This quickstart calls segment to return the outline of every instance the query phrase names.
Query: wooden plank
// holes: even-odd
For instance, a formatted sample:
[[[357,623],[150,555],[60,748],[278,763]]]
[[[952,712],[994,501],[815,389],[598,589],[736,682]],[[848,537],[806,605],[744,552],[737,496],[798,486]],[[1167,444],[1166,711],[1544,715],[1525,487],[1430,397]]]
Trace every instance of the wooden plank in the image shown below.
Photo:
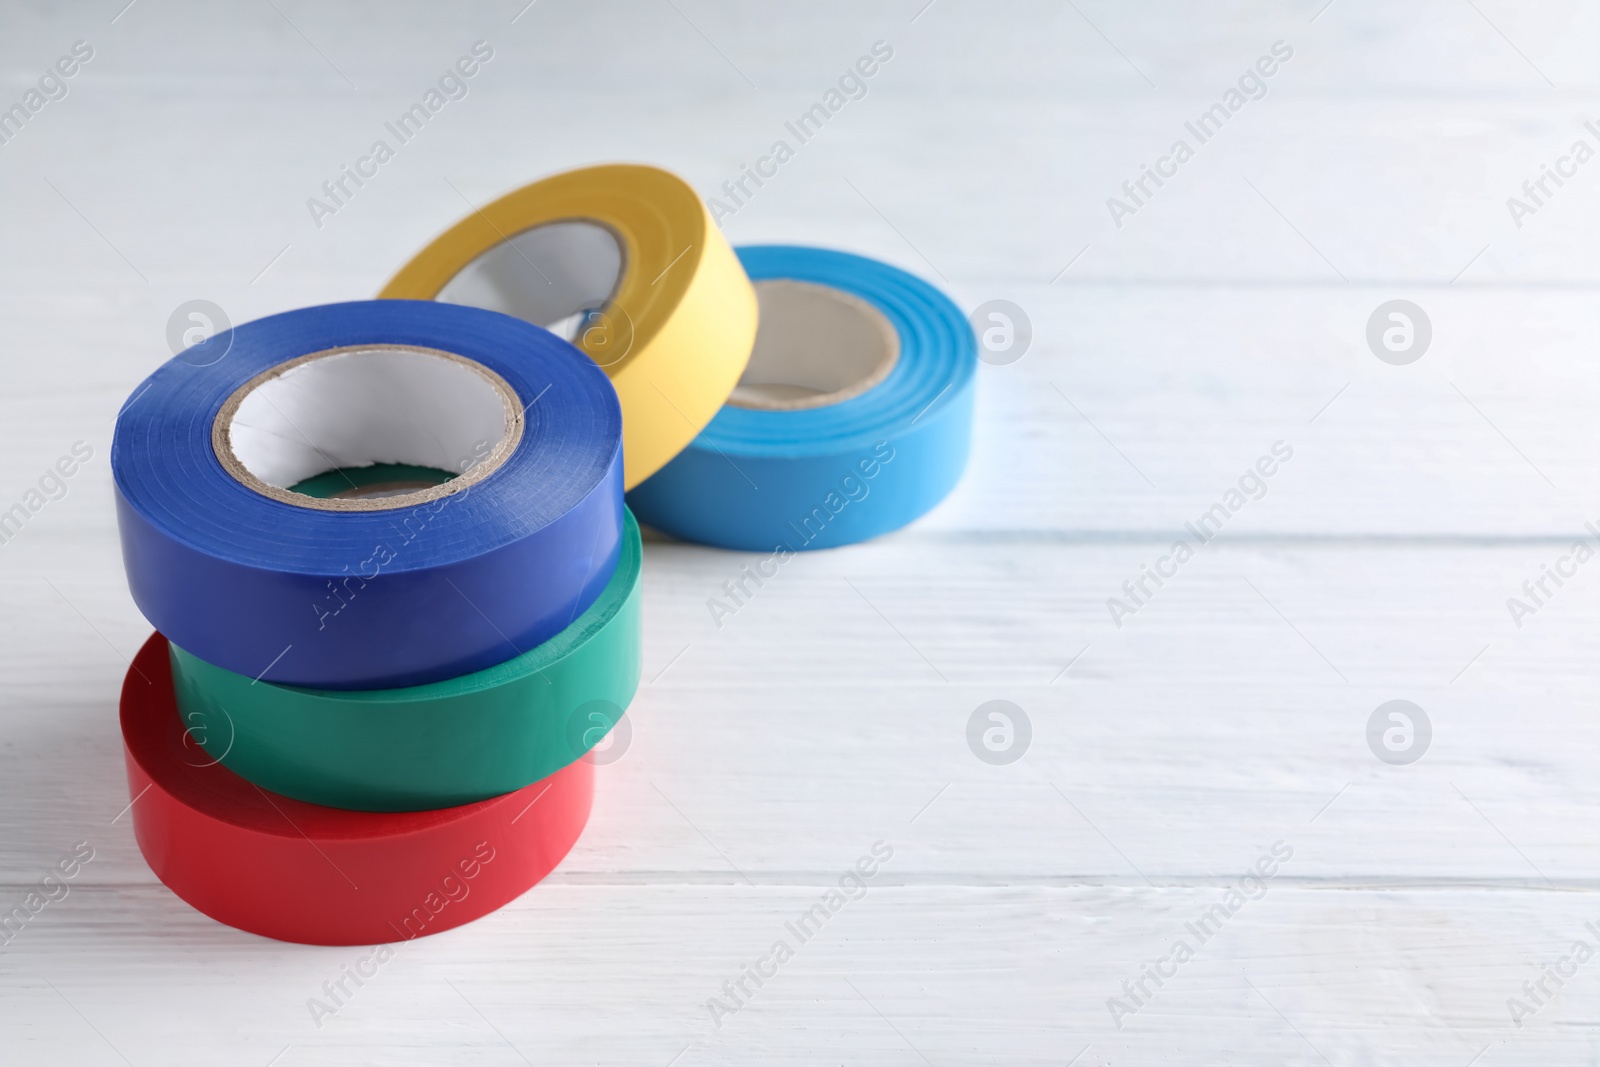
[[[1238,852],[1295,827],[1319,843],[1304,862],[1319,877],[1354,879],[1468,878],[1544,886],[1600,877],[1597,825],[1596,584],[1583,570],[1518,629],[1504,605],[1560,546],[1209,545],[1119,628],[1105,605],[1163,546],[953,542],[890,538],[870,545],[800,556],[720,620],[706,606],[757,557],[653,543],[646,551],[646,685],[633,707],[634,747],[604,774],[602,804],[574,869],[604,871],[815,871],[859,827],[901,828],[938,794],[906,848],[920,870],[994,877],[1177,879],[1209,875]],[[148,632],[119,584],[114,553],[87,558],[71,543],[17,540],[27,567],[0,575],[8,602],[19,607],[3,669],[8,747],[0,751],[0,781],[22,802],[0,814],[2,869],[32,869],[81,837],[113,842],[91,879],[148,880],[122,824],[106,825],[125,802],[112,703],[128,655]],[[1366,746],[1366,722],[1378,705],[1397,697],[1419,702],[1433,722],[1432,750],[1411,767],[1383,765]],[[1033,722],[1033,749],[1011,767],[987,767],[966,747],[967,718],[992,698],[1016,701]]]
[[[232,932],[191,911],[159,887],[77,890],[0,955],[0,992],[10,1009],[0,1048],[18,1062],[134,1063],[345,1063],[530,1062],[698,1064],[858,1062],[1063,1064],[1264,1062],[1298,1064],[1399,1061],[1453,1067],[1469,1063],[1578,1063],[1594,1057],[1595,959],[1587,962],[1517,1027],[1506,1004],[1581,939],[1595,946],[1592,910],[1578,894],[1478,889],[1332,889],[1271,880],[1203,943],[1186,929],[1226,896],[1224,888],[913,887],[894,883],[897,857],[804,943],[788,929],[836,880],[755,886],[547,885],[480,923],[406,944],[339,1004],[322,989],[371,952],[284,945]],[[794,953],[758,990],[715,1026],[709,1005],[784,938]],[[1107,1003],[1161,958],[1169,976],[1118,1029]],[[840,848],[835,865],[845,869],[872,844],[862,836]],[[307,1002],[314,998],[339,1009],[318,1028]],[[1175,969],[1169,955],[1177,939],[1189,942],[1194,957]]]
[[[1592,441],[1600,400],[1600,371],[1581,354],[1600,348],[1600,294],[1527,289],[1417,294],[1434,323],[1435,349],[1412,367],[1384,365],[1365,347],[1365,320],[1392,290],[1133,288],[1011,291],[1034,317],[1035,347],[1018,363],[980,368],[977,427],[970,470],[950,500],[913,529],[918,534],[964,531],[1059,531],[1110,536],[1177,536],[1265,458],[1274,469],[1262,500],[1252,503],[1228,526],[1231,535],[1572,537],[1599,519],[1600,467]],[[83,363],[49,362],[20,372],[4,416],[17,445],[0,459],[0,490],[15,501],[78,438],[99,455],[73,485],[76,498],[52,507],[38,522],[62,531],[84,521],[108,531],[109,436],[116,410],[163,348],[153,326],[146,345],[111,344],[84,352]],[[17,319],[23,347],[47,345],[58,320],[52,310]],[[140,336],[135,323],[114,315],[92,328],[108,338]],[[71,387],[79,377],[118,381],[89,391]],[[1294,457],[1280,465],[1271,454],[1278,443]]]

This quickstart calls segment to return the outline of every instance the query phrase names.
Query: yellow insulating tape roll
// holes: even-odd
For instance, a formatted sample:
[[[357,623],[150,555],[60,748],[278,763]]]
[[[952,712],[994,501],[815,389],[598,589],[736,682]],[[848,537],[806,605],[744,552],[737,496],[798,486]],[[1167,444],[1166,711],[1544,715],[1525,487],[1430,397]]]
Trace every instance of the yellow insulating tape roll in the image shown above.
[[[742,375],[754,343],[758,319],[757,300],[745,272],[697,194],[679,177],[654,167],[618,164],[573,170],[524,186],[475,211],[428,244],[383,287],[379,298],[439,300],[500,310],[561,332],[607,371],[619,397],[623,416],[625,486],[631,489],[671,460],[713,419]]]

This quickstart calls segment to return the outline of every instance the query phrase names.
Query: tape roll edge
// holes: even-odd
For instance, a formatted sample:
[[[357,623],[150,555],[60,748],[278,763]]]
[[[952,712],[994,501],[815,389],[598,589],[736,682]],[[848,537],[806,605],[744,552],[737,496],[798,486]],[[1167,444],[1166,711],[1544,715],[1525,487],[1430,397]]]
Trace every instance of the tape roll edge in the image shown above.
[[[635,411],[633,419],[624,418],[624,491],[635,487],[668,463],[700,434],[725,404],[743,374],[753,348],[760,320],[756,294],[731,245],[724,239],[702,201],[700,205],[703,226],[701,267],[677,308],[651,343],[669,351],[694,353],[693,368],[702,388],[684,390],[678,369],[683,360],[643,360],[624,366],[612,380],[625,413]],[[640,425],[639,410],[649,411],[650,428]],[[713,363],[710,355],[722,355],[726,358]]]
[[[345,833],[325,836],[318,847],[292,822],[281,835],[233,822],[186,800],[168,787],[166,776],[145,765],[128,734],[128,719],[147,713],[129,707],[138,701],[163,699],[158,677],[166,661],[165,639],[157,632],[142,645],[125,677],[119,708],[134,833],[141,855],[158,880],[192,908],[225,925],[259,936],[293,943],[323,945],[377,945],[443,932],[491,914],[537,885],[566,858],[588,824],[595,793],[595,765],[585,758],[517,792],[460,808],[458,822],[446,819],[451,810],[396,815],[338,812],[338,816],[389,823],[388,832],[367,837]],[[462,837],[469,840],[501,820],[512,827],[525,813],[532,818],[503,844],[508,854],[491,879],[472,886],[479,903],[441,915],[430,907],[427,928],[409,937],[373,910],[422,908],[440,873],[420,864],[446,854],[444,873],[461,846],[441,854],[440,847],[452,830],[471,828]],[[375,895],[350,904],[343,887],[362,892],[331,856],[340,858],[366,882],[372,865],[400,856],[414,880],[402,888],[381,877]],[[315,872],[307,877],[285,872],[290,852],[297,853],[298,870]],[[182,729],[168,681],[165,697],[175,728]],[[223,767],[203,768],[229,774]]]
[[[281,716],[274,719],[267,699],[260,699],[251,721],[243,720],[240,693],[254,693],[257,682],[209,663],[169,641],[169,659],[178,714],[190,724],[210,722],[212,706],[222,710],[230,727],[226,734],[201,729],[195,741],[233,774],[273,793],[308,803],[357,811],[399,813],[456,806],[493,798],[540,781],[588,755],[589,748],[566,751],[566,762],[529,777],[496,775],[491,782],[472,788],[418,782],[413,774],[404,779],[410,786],[403,794],[397,785],[351,772],[359,757],[349,752],[366,728],[391,715],[410,726],[431,714],[452,717],[483,710],[457,707],[503,685],[532,685],[535,675],[558,687],[573,684],[570,676],[592,660],[585,676],[609,681],[585,685],[585,698],[548,714],[518,737],[523,748],[548,739],[552,729],[563,735],[573,712],[605,688],[625,698],[619,706],[624,715],[635,697],[642,674],[642,610],[643,556],[638,524],[628,512],[620,557],[612,582],[628,581],[626,588],[602,596],[570,626],[539,649],[558,641],[565,645],[551,661],[529,665],[528,673],[477,684],[478,676],[507,672],[513,660],[456,678],[387,690],[350,691],[263,683],[265,697],[280,689]],[[286,751],[296,744],[289,732],[308,730],[318,720],[327,736],[339,738],[344,758],[291,761]],[[297,724],[254,754],[238,740],[287,721]],[[608,617],[587,618],[589,612],[615,605]],[[493,714],[499,719],[515,714],[508,706]],[[509,740],[495,750],[498,758],[507,755]],[[340,777],[330,777],[332,762],[342,770]]]
[[[587,170],[633,169],[650,173],[650,180],[675,182],[693,200],[698,212],[698,231],[690,239],[701,251],[684,266],[668,263],[667,270],[698,267],[674,309],[644,348],[691,354],[689,359],[623,357],[615,372],[603,365],[624,408],[624,491],[642,482],[676,456],[710,423],[737,385],[754,346],[759,314],[755,292],[732,246],[720,230],[701,196],[681,177],[663,168],[637,163],[605,163],[567,170],[525,184],[501,195],[435,235],[382,286],[376,299],[433,299],[469,262],[509,237],[556,221],[608,221],[576,211],[533,211],[547,183],[554,183],[558,199],[576,195],[568,186]],[[686,367],[693,367],[698,388],[683,389]],[[626,311],[629,283],[623,280],[616,294]],[[648,288],[655,280],[635,278],[632,288]],[[574,345],[589,355],[580,338]],[[624,252],[634,252],[630,237]],[[624,271],[638,268],[630,260]]]

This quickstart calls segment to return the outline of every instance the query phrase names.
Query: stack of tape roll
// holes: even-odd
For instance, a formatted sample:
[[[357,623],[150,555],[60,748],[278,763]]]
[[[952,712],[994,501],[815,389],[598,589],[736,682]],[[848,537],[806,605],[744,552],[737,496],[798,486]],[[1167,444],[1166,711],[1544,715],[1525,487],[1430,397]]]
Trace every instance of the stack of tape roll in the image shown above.
[[[123,691],[122,720],[137,839],[155,873],[182,898],[216,919],[262,935],[315,943],[367,944],[448,929],[504,904],[543,877],[575,843],[591,809],[593,765],[582,757],[617,722],[636,689],[640,657],[638,528],[622,504],[622,413],[604,372],[562,338],[505,315],[439,303],[372,301],[301,309],[237,327],[212,351],[190,350],[157,370],[121,411],[112,452],[124,557],[134,600],[158,630],[131,667]]]
[[[144,381],[119,414],[112,454],[123,556],[134,601],[157,630],[128,670],[120,711],[136,838],[151,868],[181,899],[224,923],[273,938],[319,944],[372,944],[440,932],[488,913],[531,888],[560,862],[581,834],[593,802],[595,749],[619,723],[638,688],[641,656],[641,521],[680,540],[752,552],[845,546],[903,526],[941,501],[963,472],[970,434],[976,347],[964,317],[937,289],[893,267],[841,252],[778,246],[730,249],[692,188],[657,168],[617,164],[571,171],[513,191],[446,231],[399,271],[376,300],[305,308],[240,325],[179,354]]]

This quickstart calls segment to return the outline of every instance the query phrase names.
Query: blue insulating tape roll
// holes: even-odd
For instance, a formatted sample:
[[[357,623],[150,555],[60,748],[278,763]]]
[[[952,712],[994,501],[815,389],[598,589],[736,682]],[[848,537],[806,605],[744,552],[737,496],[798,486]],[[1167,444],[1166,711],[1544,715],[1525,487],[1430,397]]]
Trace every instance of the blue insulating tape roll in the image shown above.
[[[621,416],[614,391],[603,371],[564,339],[508,315],[438,302],[383,300],[305,308],[247,323],[205,342],[207,353],[225,352],[215,363],[182,353],[151,374],[119,414],[111,453],[125,566],[134,601],[157,629],[187,650],[220,668],[282,684],[349,690],[420,685],[489,667],[525,652],[571,624],[602,593],[617,563],[623,530]],[[224,403],[245,383],[292,359],[325,349],[406,346],[451,353],[498,374],[523,409],[520,441],[477,483],[415,507],[341,511],[298,506],[258,492],[227,470],[213,445],[213,424]],[[513,399],[496,392],[510,427]]]
[[[953,489],[966,465],[970,443],[977,349],[969,324],[955,304],[931,285],[892,266],[847,253],[797,246],[746,246],[735,250],[752,281],[787,279],[840,289],[876,307],[899,335],[900,356],[884,381],[840,403],[800,410],[776,411],[724,406],[705,430],[665,467],[626,495],[637,520],[683,540],[737,550],[814,549],[856,543],[903,526],[931,509]]]

